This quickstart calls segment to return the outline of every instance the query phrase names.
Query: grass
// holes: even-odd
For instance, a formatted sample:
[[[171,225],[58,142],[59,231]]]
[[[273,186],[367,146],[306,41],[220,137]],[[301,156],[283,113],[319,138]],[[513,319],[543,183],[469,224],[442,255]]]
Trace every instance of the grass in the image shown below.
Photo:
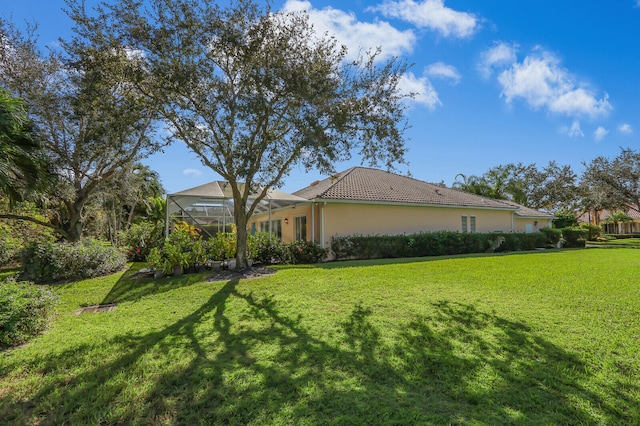
[[[271,276],[247,281],[205,282],[206,274],[156,280],[132,278],[139,265],[122,274],[60,286],[60,312],[51,330],[26,346],[0,354],[0,423],[21,424],[330,424],[636,424],[640,423],[640,288],[637,283],[640,258],[636,249],[590,249],[489,256],[334,263],[322,266],[284,266]],[[82,305],[117,302],[117,309],[108,313],[73,315]]]
[[[604,241],[603,242],[591,241],[588,242],[589,245],[617,246],[632,247],[640,247],[640,238],[626,238],[624,239],[619,239]]]

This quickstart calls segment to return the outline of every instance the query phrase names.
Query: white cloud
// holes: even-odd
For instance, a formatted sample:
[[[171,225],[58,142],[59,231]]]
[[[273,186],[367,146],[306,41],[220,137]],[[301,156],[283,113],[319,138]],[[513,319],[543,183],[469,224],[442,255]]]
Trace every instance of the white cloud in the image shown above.
[[[456,84],[461,80],[461,76],[457,70],[454,66],[445,64],[442,62],[436,62],[426,67],[425,71],[426,75],[433,78],[446,79],[451,80],[452,84]]]
[[[377,60],[382,60],[408,53],[411,53],[416,42],[416,37],[412,30],[400,31],[387,22],[381,21],[376,21],[372,23],[358,21],[355,14],[328,7],[321,9],[314,9],[311,2],[303,0],[287,0],[282,10],[286,12],[306,11],[310,20],[318,34],[328,34],[336,37],[337,41],[348,48],[347,59],[356,59],[361,52],[380,47],[381,52]]]
[[[632,126],[626,123],[619,126],[619,132],[623,134],[631,134],[633,131]],[[640,3],[640,0],[639,1]]]
[[[199,169],[191,168],[187,168],[182,171],[183,175],[189,176],[190,175],[197,176],[201,176],[202,174],[202,173]]]
[[[494,45],[494,47],[486,51],[481,54],[482,59],[478,67],[482,75],[487,78],[492,74],[494,66],[496,67],[513,64],[517,61],[517,53],[518,45],[510,45],[503,42],[499,42]]]
[[[575,77],[567,70],[560,66],[560,62],[556,56],[550,53],[536,48],[530,55],[526,56],[522,62],[515,61],[510,64],[505,61],[499,62],[500,55],[496,55],[494,60],[487,59],[485,63],[494,66],[501,64],[504,69],[498,76],[498,80],[502,88],[502,95],[508,103],[518,99],[524,100],[533,109],[546,109],[550,112],[573,117],[589,116],[595,117],[607,114],[612,108],[606,92],[599,100],[596,94],[585,85],[575,82]],[[485,58],[491,58],[494,47],[485,53]],[[506,59],[508,55],[501,56]]]
[[[604,128],[605,127],[600,126],[595,130],[594,135],[595,140],[599,142],[600,141],[610,132]]]
[[[438,106],[442,105],[437,93],[429,80],[426,76],[420,77],[416,77],[413,73],[409,72],[401,78],[399,84],[400,88],[403,93],[414,93],[415,95],[413,102],[417,104],[423,105],[432,110]]]
[[[478,20],[473,14],[462,12],[446,7],[443,0],[425,0],[421,2],[417,2],[413,0],[402,0],[398,1],[386,1],[382,4],[378,6],[370,8],[370,10],[378,11],[387,16],[403,19],[408,22],[422,28],[427,28],[440,33],[445,37],[465,38],[471,36],[478,28]]]
[[[572,123],[571,127],[563,127],[561,131],[571,137],[584,137],[584,134],[581,128],[579,120],[574,120]]]

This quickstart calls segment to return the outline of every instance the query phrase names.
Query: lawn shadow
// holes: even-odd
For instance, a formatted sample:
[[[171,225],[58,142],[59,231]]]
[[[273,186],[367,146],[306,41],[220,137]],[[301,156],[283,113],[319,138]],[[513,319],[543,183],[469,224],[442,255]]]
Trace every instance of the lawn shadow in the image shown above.
[[[144,265],[143,263],[134,263],[128,270],[124,272],[105,297],[100,304],[119,303],[123,302],[136,301],[151,295],[156,295],[182,287],[186,287],[201,282],[205,281],[210,272],[206,273],[187,274],[177,277],[170,276],[159,278],[155,278],[146,276],[140,272]]]
[[[49,355],[42,372],[60,377],[29,398],[2,397],[0,414],[10,421],[22,412],[30,412],[29,420],[50,424],[69,422],[102,423],[239,424],[422,424],[427,423],[490,424],[575,424],[614,423],[632,421],[581,385],[590,378],[580,359],[536,334],[526,324],[511,321],[466,305],[444,301],[428,305],[426,312],[398,325],[396,334],[385,334],[373,308],[356,303],[349,315],[335,325],[337,335],[331,338],[305,320],[305,312],[285,314],[276,297],[239,290],[237,279],[220,286],[206,303],[187,316],[162,329],[142,335],[123,334],[105,343],[118,355],[75,376],[63,377],[71,365],[88,362],[92,350],[90,346],[69,348],[66,352]],[[617,399],[624,402],[625,391]]]

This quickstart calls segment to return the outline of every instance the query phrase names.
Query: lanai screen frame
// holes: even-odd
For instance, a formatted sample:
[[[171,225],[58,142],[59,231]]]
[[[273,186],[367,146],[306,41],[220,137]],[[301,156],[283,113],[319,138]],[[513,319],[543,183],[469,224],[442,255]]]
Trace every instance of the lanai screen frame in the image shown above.
[[[222,216],[210,216],[222,218],[225,231],[227,217],[230,223],[234,223],[233,213],[233,197],[227,181],[215,181],[172,194],[166,195],[165,238],[169,236],[171,214],[182,212],[183,220],[187,216],[197,225],[203,225],[188,211],[188,207],[202,207],[206,212],[208,207],[212,208],[220,207],[222,211]],[[313,201],[275,189],[269,189],[266,196],[260,202],[254,211],[254,214],[269,212],[269,223],[271,226],[271,211],[277,209],[300,204],[313,204]],[[261,188],[249,195],[249,205],[262,192]],[[210,237],[213,236],[203,227],[203,231]]]

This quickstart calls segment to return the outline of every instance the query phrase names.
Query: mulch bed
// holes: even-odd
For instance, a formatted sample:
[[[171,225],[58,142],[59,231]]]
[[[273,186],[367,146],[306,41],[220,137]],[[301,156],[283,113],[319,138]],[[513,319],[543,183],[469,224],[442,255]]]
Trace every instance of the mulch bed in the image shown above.
[[[249,279],[258,278],[270,275],[276,272],[275,270],[264,267],[252,267],[252,268],[242,271],[224,269],[215,271],[207,271],[211,274],[207,277],[207,281],[211,282],[216,281],[228,281],[236,279]],[[148,278],[153,277],[153,271],[148,268],[143,268],[132,275],[132,278],[136,279],[141,278]]]
[[[247,270],[240,271],[232,270],[226,270],[214,271],[207,279],[208,282],[215,281],[229,281],[237,279],[249,279],[258,278],[270,275],[276,272],[275,270],[263,267],[254,267]]]

